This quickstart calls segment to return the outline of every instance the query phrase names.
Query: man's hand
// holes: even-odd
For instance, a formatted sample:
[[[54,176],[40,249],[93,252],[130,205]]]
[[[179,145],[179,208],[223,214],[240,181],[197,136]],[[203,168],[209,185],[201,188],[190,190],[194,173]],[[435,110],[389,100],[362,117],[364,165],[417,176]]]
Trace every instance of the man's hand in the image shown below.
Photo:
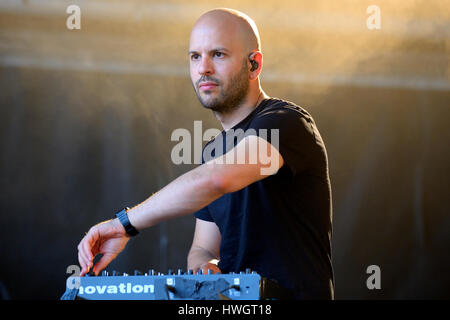
[[[92,227],[78,245],[78,259],[82,269],[80,275],[83,276],[88,273],[93,265],[93,272],[97,275],[122,251],[129,240],[129,237],[126,233],[121,223],[117,219],[113,219],[98,224]],[[94,257],[99,254],[104,254],[94,267],[93,264]]]

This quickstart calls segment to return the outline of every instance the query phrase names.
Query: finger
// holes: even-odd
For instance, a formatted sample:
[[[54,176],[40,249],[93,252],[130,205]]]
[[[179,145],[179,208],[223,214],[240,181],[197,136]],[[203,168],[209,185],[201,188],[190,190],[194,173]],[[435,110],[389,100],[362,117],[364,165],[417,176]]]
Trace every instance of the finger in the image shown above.
[[[93,251],[96,246],[96,243],[99,238],[99,234],[93,226],[86,235],[83,240],[80,244],[80,252],[85,261],[87,270],[88,270],[92,267],[93,263],[94,256],[98,253]]]
[[[87,250],[88,251],[89,251],[88,247],[86,245],[86,240],[84,237],[83,239],[78,246],[78,249],[79,255],[85,264],[88,265],[90,259],[89,258]]]
[[[80,271],[80,276],[83,276],[89,272],[91,266],[89,262],[83,257],[82,257],[80,253],[79,256],[80,265],[82,268],[81,273]]]
[[[93,255],[96,254],[92,252],[92,246],[91,244],[95,245],[96,238],[96,234],[95,233],[91,231],[93,229],[91,229],[82,240],[78,246],[80,259],[83,263],[83,269],[84,273],[88,273],[90,268],[92,267],[93,259]]]
[[[97,241],[99,236],[96,230],[95,225],[87,232],[85,236],[81,241],[78,246],[78,253],[80,265],[82,269],[81,275],[88,273],[93,261],[93,257],[95,253],[91,252]]]
[[[213,269],[213,274],[221,274],[221,270],[219,268],[215,267],[211,268],[212,271]]]
[[[92,247],[90,245],[86,240],[82,245],[82,250],[81,252],[88,266],[89,267],[90,267],[92,263],[93,257]]]
[[[204,274],[208,274],[208,271],[211,269],[213,272],[212,268],[210,268],[207,266],[203,267],[201,269],[203,273]]]
[[[89,271],[90,264],[89,266],[89,260],[88,260],[83,252],[83,251],[80,250],[78,254],[80,263],[80,267],[81,265],[84,271],[85,269],[86,273]]]
[[[221,271],[217,266],[217,265],[210,263],[208,263],[205,268],[206,268],[206,272],[207,274],[208,270],[211,270],[213,274],[220,274],[221,272]]]
[[[93,272],[97,275],[117,256],[114,254],[105,253],[100,259],[94,266],[93,268]]]
[[[81,271],[80,275],[82,276],[85,274],[83,273],[86,268],[86,266],[83,258],[80,253],[79,251],[78,254],[78,259],[80,267],[81,267]]]
[[[83,264],[80,263],[80,265],[82,268],[80,274],[80,276],[83,276],[89,272],[89,268],[85,262],[81,263]]]
[[[87,262],[85,258],[81,248],[82,242],[80,242],[80,243],[77,248],[78,248],[78,259],[81,269],[82,267],[81,275],[84,275],[84,271],[86,271],[87,267]]]
[[[100,237],[99,233],[97,229],[93,227],[89,231],[86,235],[82,247],[86,256],[89,260],[93,260],[93,257],[99,252],[93,252],[95,247],[96,247],[96,244]]]
[[[85,267],[83,267],[80,273],[81,278],[82,277],[88,273],[88,269]]]

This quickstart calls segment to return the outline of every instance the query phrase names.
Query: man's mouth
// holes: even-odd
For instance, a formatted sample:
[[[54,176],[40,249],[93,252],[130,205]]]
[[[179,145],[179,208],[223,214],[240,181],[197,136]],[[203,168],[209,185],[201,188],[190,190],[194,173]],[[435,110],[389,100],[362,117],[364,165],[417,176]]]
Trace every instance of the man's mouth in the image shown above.
[[[218,86],[216,83],[212,82],[204,82],[199,85],[199,87],[200,89],[205,90],[211,90]]]

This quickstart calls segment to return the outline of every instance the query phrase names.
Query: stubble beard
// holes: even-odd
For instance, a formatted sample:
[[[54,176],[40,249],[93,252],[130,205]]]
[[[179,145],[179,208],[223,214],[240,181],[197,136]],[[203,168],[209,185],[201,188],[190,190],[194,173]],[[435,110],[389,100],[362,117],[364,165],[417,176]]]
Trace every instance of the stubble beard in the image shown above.
[[[199,92],[198,86],[194,89],[200,102],[203,106],[205,108],[221,114],[226,114],[238,108],[246,96],[249,88],[248,72],[246,63],[243,63],[241,70],[234,76],[230,78],[229,84],[229,88],[224,88],[218,80],[213,78],[214,77],[202,76],[197,83],[202,82],[209,81],[220,84],[218,85],[219,92],[217,97],[209,96],[214,93],[205,91],[201,94]],[[209,97],[203,99],[202,94]]]

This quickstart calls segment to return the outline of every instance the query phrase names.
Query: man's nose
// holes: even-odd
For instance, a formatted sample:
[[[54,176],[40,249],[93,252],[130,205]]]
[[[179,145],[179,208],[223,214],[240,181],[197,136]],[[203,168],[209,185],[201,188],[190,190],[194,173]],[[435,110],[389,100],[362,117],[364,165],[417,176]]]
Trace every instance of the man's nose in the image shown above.
[[[198,73],[201,75],[210,75],[214,73],[214,66],[212,61],[209,57],[206,57],[202,58],[198,68]]]

